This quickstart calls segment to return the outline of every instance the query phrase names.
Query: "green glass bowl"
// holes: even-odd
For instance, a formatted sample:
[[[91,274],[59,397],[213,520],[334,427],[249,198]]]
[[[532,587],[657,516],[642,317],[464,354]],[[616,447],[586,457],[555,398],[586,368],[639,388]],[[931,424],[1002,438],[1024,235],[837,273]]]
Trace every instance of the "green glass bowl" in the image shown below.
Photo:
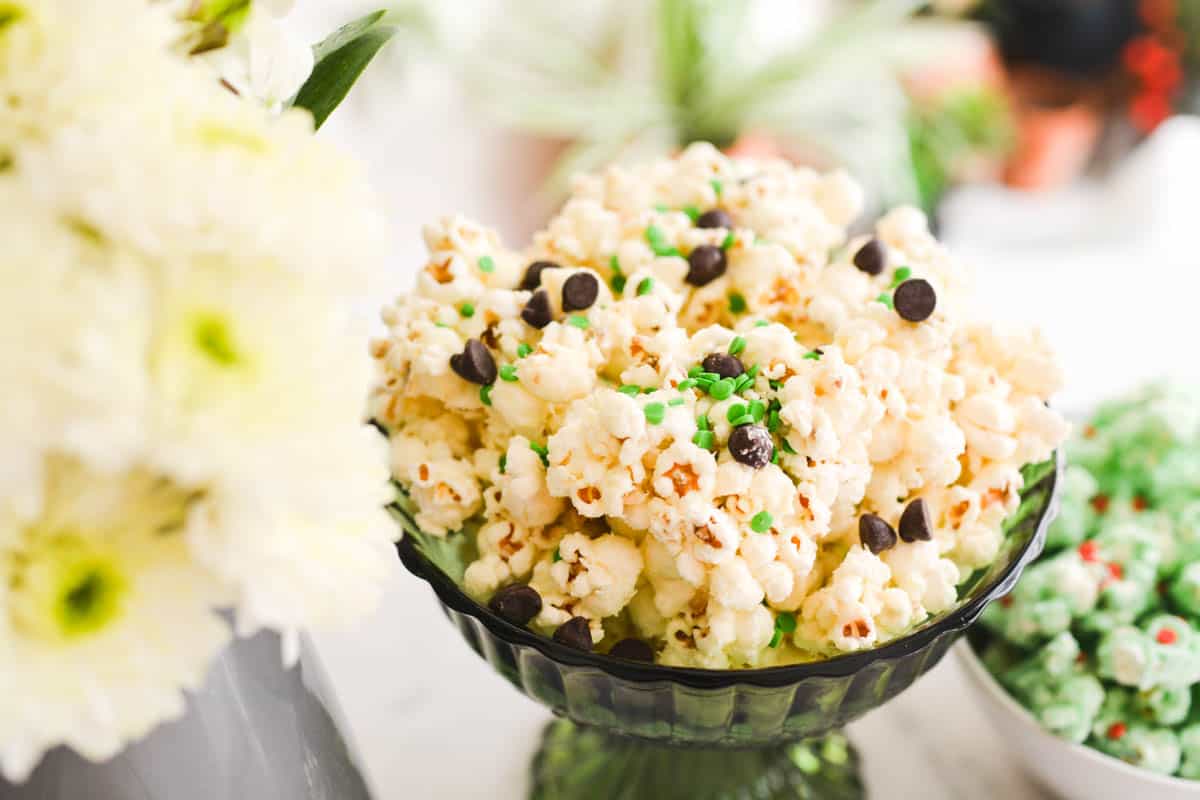
[[[876,648],[810,663],[745,670],[708,670],[639,663],[576,650],[506,621],[469,597],[458,584],[471,555],[474,537],[464,532],[442,539],[421,533],[402,503],[393,510],[407,531],[396,547],[405,568],[431,585],[449,618],[472,648],[517,689],[571,722],[549,731],[535,767],[535,797],[607,796],[543,792],[548,759],[579,746],[588,737],[614,735],[643,741],[633,752],[643,757],[653,745],[711,749],[762,748],[777,750],[782,743],[824,736],[895,697],[936,664],[968,626],[975,622],[988,604],[1009,592],[1026,566],[1041,552],[1049,523],[1056,514],[1062,459],[1059,453],[1044,463],[1026,466],[1020,506],[1005,522],[1005,535],[999,556],[989,567],[977,571],[960,588],[961,600],[953,609],[930,620],[903,637]],[[802,751],[788,750],[788,763],[819,764],[818,772],[837,766],[837,737]],[[694,774],[706,763],[703,759],[685,770],[677,750],[665,763],[655,770]],[[587,752],[630,748],[629,743],[597,738]],[[761,754],[759,773],[770,773],[773,760]],[[727,778],[734,765],[723,758],[721,771]],[[766,794],[745,797],[797,797],[805,794]],[[691,792],[689,798],[727,796]]]

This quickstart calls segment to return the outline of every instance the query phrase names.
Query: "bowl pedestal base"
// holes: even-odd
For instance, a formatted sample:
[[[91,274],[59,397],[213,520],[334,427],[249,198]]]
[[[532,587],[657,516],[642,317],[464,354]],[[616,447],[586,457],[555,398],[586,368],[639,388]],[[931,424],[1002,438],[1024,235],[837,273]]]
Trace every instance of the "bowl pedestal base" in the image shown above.
[[[618,736],[560,719],[548,724],[532,767],[531,800],[731,800],[859,800],[866,795],[859,777],[857,754],[840,732],[799,742],[748,749],[678,747]]]

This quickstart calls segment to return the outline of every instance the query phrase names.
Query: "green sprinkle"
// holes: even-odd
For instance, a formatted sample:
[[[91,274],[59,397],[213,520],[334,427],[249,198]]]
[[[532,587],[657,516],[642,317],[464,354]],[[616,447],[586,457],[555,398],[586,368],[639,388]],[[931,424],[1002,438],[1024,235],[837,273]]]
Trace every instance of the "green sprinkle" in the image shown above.
[[[650,394],[658,390],[656,387],[642,387],[641,391],[643,395],[644,394]]]
[[[910,278],[912,274],[912,269],[906,266],[902,266],[895,270],[892,280],[890,288],[896,288],[902,283]]]
[[[654,279],[651,277],[646,277],[639,282],[636,292],[637,296],[644,296],[648,294],[653,290],[654,284]]]
[[[734,392],[734,382],[726,377],[713,383],[707,392],[714,398],[719,401],[724,400],[731,396]]]
[[[740,394],[752,386],[755,379],[744,373],[735,380],[734,392]]]
[[[480,387],[479,396],[482,403],[486,406],[491,406],[492,402],[490,398],[490,394],[492,389],[492,384],[485,384]]]
[[[773,649],[777,648],[781,642],[783,634],[776,628],[770,641],[768,646]]]
[[[739,427],[744,425],[753,424],[755,421],[751,415],[747,413],[731,421],[731,424],[735,427]]]
[[[727,411],[726,417],[729,422],[733,423],[734,420],[748,413],[746,406],[740,403],[732,404]]]
[[[670,209],[666,204],[659,203],[654,205],[655,210],[660,213],[668,213]]]
[[[717,197],[720,198],[723,192],[723,182],[720,180],[715,178],[710,180],[710,185],[713,189]]]
[[[744,374],[748,375],[752,380],[756,378],[759,373],[760,369],[759,364],[755,364],[748,368]]]
[[[665,413],[665,407],[663,403],[655,402],[647,404],[644,408],[644,414],[647,421],[651,424],[657,425],[663,421]]]
[[[717,373],[711,372],[702,372],[698,378],[706,380],[713,382],[721,380],[721,376]]]
[[[675,407],[684,405],[685,399],[681,397],[677,397],[670,400],[668,405]]]
[[[703,391],[707,392],[716,381],[703,375],[695,379],[697,384]]]
[[[697,381],[692,378],[687,378],[679,383],[676,387],[678,391],[686,391],[692,389],[697,385]]]
[[[777,411],[781,410],[782,406],[781,401],[777,398],[772,398],[767,405],[769,410]]]
[[[728,351],[730,355],[737,355],[744,351],[746,346],[746,340],[740,336],[735,336],[731,341]]]
[[[556,547],[553,552],[552,557],[552,562],[556,563],[562,560],[562,555],[561,557],[560,548]]]
[[[676,256],[680,255],[680,251],[668,242],[662,230],[657,225],[650,225],[645,232],[645,237],[653,252],[658,256]]]
[[[743,295],[735,292],[728,295],[728,306],[731,313],[738,314],[745,312],[747,305],[746,301]]]
[[[760,400],[753,400],[749,405],[748,412],[753,418],[754,422],[761,422],[765,416],[766,412],[766,405]]]
[[[517,354],[518,358],[524,358],[532,353],[533,349],[528,343],[520,343],[517,348]]]
[[[567,320],[568,324],[584,330],[588,329],[589,323],[587,317],[580,315],[570,315]]]
[[[776,391],[781,390],[783,386],[783,382],[778,380],[773,379],[769,379],[768,383],[771,390]]]
[[[500,367],[499,371],[499,375],[502,380],[509,382],[514,382],[518,381],[517,369],[515,365],[511,364],[505,364]]]
[[[618,256],[614,254],[610,257],[610,261],[609,263],[611,271],[615,274],[622,274],[622,270],[620,264]]]
[[[494,273],[495,265],[494,259],[490,256],[486,255],[479,258],[477,263],[480,270],[485,273]]]
[[[640,387],[633,385],[622,385],[617,391],[631,397],[636,397],[641,391]]]
[[[773,517],[768,511],[761,511],[752,518],[750,524],[751,530],[757,533],[766,533],[771,527],[773,523]]]
[[[692,439],[693,443],[699,447],[708,450],[712,449],[714,442],[714,435],[711,431],[705,430],[700,430],[695,433]]]
[[[689,378],[696,378],[702,374],[703,370],[702,366],[698,365],[695,365],[689,369],[687,374]]]
[[[732,247],[736,240],[735,234],[731,231],[727,233],[720,246],[722,250],[727,250]]]
[[[465,318],[469,318],[473,316],[475,312],[475,308],[470,302],[464,302],[459,309],[461,316]]]
[[[771,323],[767,320],[759,320],[755,322],[755,327],[766,327]]]
[[[778,448],[773,448],[772,453],[771,459],[771,463],[777,465],[780,463],[780,456]]]
[[[894,308],[892,296],[886,292],[881,294],[876,298],[876,302],[884,304],[889,310]]]
[[[786,438],[781,438],[781,446],[784,452],[795,456],[796,452],[790,444]]]
[[[778,411],[771,410],[767,416],[767,427],[769,432],[774,432],[781,426],[781,419]]]
[[[610,280],[610,284],[613,291],[618,294],[622,294],[625,288],[628,279],[623,274],[615,274]]]
[[[434,323],[436,327],[445,328],[449,328],[450,326],[449,325],[445,323],[440,321],[437,321]]]
[[[797,627],[797,621],[794,614],[790,612],[779,612],[776,618],[775,623],[776,629],[786,634],[793,633]]]
[[[530,441],[530,449],[534,452],[538,454],[544,466],[548,466],[548,450],[546,446],[538,443]]]
[[[697,418],[696,423],[699,430],[706,431],[710,429],[710,424],[708,419],[706,415],[702,415]]]
[[[700,215],[699,209],[694,205],[684,205],[681,209],[689,218],[694,225],[696,223]]]
[[[811,360],[819,360],[824,353],[819,349],[814,349],[803,356],[804,359]]]
[[[502,475],[506,473],[507,457],[507,453],[502,453],[499,459],[499,471]]]

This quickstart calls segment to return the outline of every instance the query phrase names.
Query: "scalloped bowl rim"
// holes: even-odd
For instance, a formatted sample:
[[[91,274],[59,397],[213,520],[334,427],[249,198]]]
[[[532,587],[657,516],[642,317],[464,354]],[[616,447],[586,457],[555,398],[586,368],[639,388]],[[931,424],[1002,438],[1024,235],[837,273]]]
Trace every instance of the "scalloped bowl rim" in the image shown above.
[[[848,653],[817,661],[758,668],[723,670],[671,666],[630,661],[599,653],[576,650],[508,622],[474,600],[412,544],[409,536],[404,536],[395,544],[400,558],[407,571],[430,584],[443,605],[477,620],[498,638],[511,644],[531,647],[552,661],[578,667],[593,667],[615,678],[640,682],[663,681],[707,689],[744,685],[773,688],[794,684],[813,678],[846,677],[857,673],[872,663],[910,655],[924,648],[949,631],[963,631],[975,622],[988,604],[1008,592],[1024,570],[1041,552],[1049,523],[1056,517],[1065,457],[1060,447],[1054,453],[1055,467],[1042,481],[1053,480],[1050,497],[1041,510],[1034,534],[998,576],[971,599],[904,636],[874,648]]]
[[[1177,791],[1190,791],[1200,798],[1200,781],[1164,775],[1138,767],[1095,749],[1055,736],[1044,729],[1030,712],[1013,697],[1009,693],[984,666],[969,641],[963,640],[956,649],[958,657],[967,669],[975,685],[989,694],[994,701],[1029,730],[1029,734],[1044,743],[1046,747],[1067,750],[1076,756],[1091,761],[1095,766],[1116,771],[1127,777]]]

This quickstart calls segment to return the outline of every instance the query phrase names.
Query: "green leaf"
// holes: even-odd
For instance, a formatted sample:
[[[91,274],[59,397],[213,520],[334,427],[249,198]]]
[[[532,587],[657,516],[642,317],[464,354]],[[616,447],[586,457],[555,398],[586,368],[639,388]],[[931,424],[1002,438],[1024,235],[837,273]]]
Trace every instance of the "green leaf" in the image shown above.
[[[396,32],[395,26],[379,24],[386,12],[381,9],[344,26],[314,46],[314,67],[312,73],[296,95],[293,105],[309,110],[313,115],[315,127],[319,128],[343,100],[372,59]]]

